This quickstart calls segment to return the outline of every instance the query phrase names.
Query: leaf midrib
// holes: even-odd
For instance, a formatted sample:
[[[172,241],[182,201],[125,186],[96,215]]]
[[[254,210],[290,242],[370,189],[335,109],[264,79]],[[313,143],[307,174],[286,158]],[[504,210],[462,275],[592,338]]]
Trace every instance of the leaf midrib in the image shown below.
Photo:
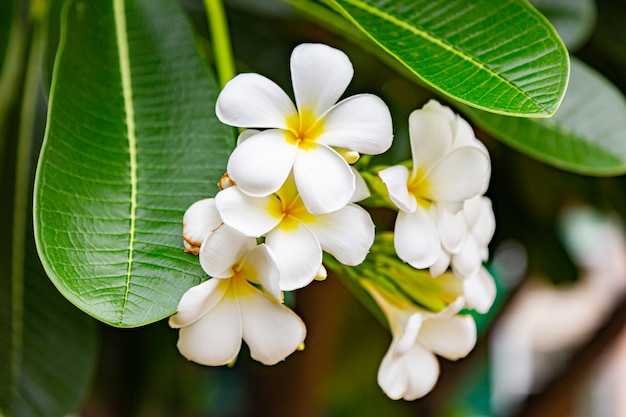
[[[490,68],[468,55],[424,31],[413,26],[408,23],[378,9],[370,6],[358,0],[341,0],[354,6],[386,20],[435,44],[465,60],[477,67],[484,70],[495,78],[500,80],[526,98],[549,115],[552,111],[536,101],[533,97],[529,95],[509,80],[501,76]],[[334,2],[340,6],[336,0],[331,0]],[[355,21],[360,28],[362,26]],[[388,52],[395,56],[391,51]],[[416,72],[410,68],[412,72]],[[416,73],[421,78],[423,77]],[[378,41],[374,39],[378,44]]]
[[[137,147],[135,123],[134,105],[132,93],[132,85],[126,21],[125,0],[114,0],[114,17],[118,50],[121,77],[125,111],[130,165],[130,182],[131,186],[130,207],[130,219],[129,242],[125,291],[124,300],[120,319],[120,323],[123,323],[129,297],[134,251],[136,228],[137,196]]]

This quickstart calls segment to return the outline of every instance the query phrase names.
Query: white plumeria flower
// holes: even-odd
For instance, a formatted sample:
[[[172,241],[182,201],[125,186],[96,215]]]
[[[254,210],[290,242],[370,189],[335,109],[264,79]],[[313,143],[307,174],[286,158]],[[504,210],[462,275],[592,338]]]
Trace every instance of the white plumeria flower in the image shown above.
[[[470,126],[462,119],[435,101],[430,101],[423,109],[414,111],[409,117],[409,129],[413,162],[412,171],[402,165],[392,166],[379,172],[380,177],[387,187],[390,199],[400,209],[395,223],[394,244],[397,254],[401,259],[417,269],[428,268],[436,262],[440,253],[440,234],[454,234],[454,230],[440,232],[430,211],[446,210],[453,215],[462,208],[464,201],[481,194],[486,190],[490,175],[490,159],[485,147],[476,139]],[[447,226],[451,222],[442,222]]]
[[[272,250],[280,271],[280,289],[285,290],[293,290],[304,287],[315,279],[322,265],[322,250],[326,251],[346,265],[358,265],[364,260],[374,240],[374,225],[367,211],[356,205],[351,203],[332,213],[317,215],[309,213],[296,189],[293,179],[289,177],[283,186],[274,194],[264,197],[253,197],[244,193],[237,187],[231,187],[216,194],[216,206],[225,224],[244,235],[255,237],[265,236],[265,242]]]
[[[393,135],[390,112],[382,100],[372,94],[359,94],[336,103],[347,87],[353,75],[353,69],[348,57],[341,51],[322,44],[302,44],[294,49],[290,60],[295,105],[281,88],[269,79],[257,74],[240,74],[227,83],[217,100],[216,115],[223,123],[238,127],[266,129],[241,142],[230,156],[227,168],[229,175],[242,191],[251,196],[264,197],[276,192],[282,185],[292,170],[298,190],[308,211],[315,214],[329,213],[344,207],[350,200],[355,190],[355,175],[344,158],[337,150],[371,154],[380,154],[390,147]]]
[[[463,280],[464,295],[467,301],[467,306],[481,313],[486,313],[495,299],[496,289],[494,279],[483,266],[483,262],[487,260],[489,255],[488,246],[495,231],[495,219],[490,198],[479,196],[465,201],[462,211],[454,215],[450,214],[440,209],[435,215],[435,221],[439,226],[439,230],[455,232],[441,233],[441,246],[439,258],[430,268],[431,275],[435,277],[445,272],[451,264],[455,275]]]
[[[256,245],[255,238],[245,238],[222,225],[205,240],[199,253],[204,270],[214,277],[188,290],[181,299],[176,314],[169,318],[169,325],[174,328],[180,328],[178,344],[179,352],[188,359],[201,364],[213,366],[224,365],[233,361],[240,352],[242,338],[249,347],[252,358],[266,365],[272,365],[284,359],[293,352],[303,343],[306,333],[304,324],[298,316],[279,302],[283,295],[278,288],[279,271],[266,245]],[[251,284],[262,285],[267,292],[262,292]],[[230,256],[223,256],[225,246],[229,249]]]
[[[386,394],[393,399],[413,400],[422,397],[432,390],[438,378],[439,372],[439,364],[435,354],[451,360],[456,360],[466,356],[473,348],[476,342],[476,327],[473,318],[468,315],[462,316],[456,315],[464,305],[464,299],[460,297],[441,312],[437,313],[428,312],[410,304],[405,300],[394,297],[383,290],[378,289],[369,282],[363,282],[364,286],[377,302],[388,319],[392,336],[392,342],[381,364],[378,374],[378,383]]]

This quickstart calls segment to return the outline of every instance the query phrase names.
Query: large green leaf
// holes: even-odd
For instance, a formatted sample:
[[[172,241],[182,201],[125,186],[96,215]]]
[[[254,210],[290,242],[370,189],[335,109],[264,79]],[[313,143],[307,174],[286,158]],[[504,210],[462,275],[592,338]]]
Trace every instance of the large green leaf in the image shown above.
[[[75,411],[85,394],[95,367],[96,347],[95,322],[65,300],[46,276],[36,252],[32,227],[32,194],[35,160],[33,149],[40,144],[45,124],[45,116],[39,93],[39,78],[45,35],[45,20],[32,18],[27,29],[21,34],[31,40],[24,79],[17,87],[22,92],[20,99],[12,103],[10,120],[5,129],[0,129],[1,143],[5,144],[0,161],[0,184],[3,194],[0,204],[0,230],[4,238],[0,243],[0,352],[0,415],[27,417],[57,417]]]
[[[136,326],[155,321],[173,313],[182,294],[205,277],[196,259],[182,250],[182,215],[191,202],[216,193],[215,184],[223,172],[232,143],[232,131],[216,120],[214,109],[217,88],[199,54],[190,28],[177,5],[170,0],[113,0],[109,1],[74,1],[66,4],[50,99],[48,127],[38,167],[35,195],[35,230],[38,249],[47,273],[60,291],[75,304],[98,319],[117,326]]]
[[[576,59],[572,57],[572,73],[568,91],[559,110],[551,119],[527,119],[501,116],[468,108],[464,109],[475,123],[498,139],[514,148],[550,165],[577,173],[598,176],[626,174],[626,101],[621,92],[602,76]]]
[[[0,394],[0,415],[26,417],[54,417],[66,415],[76,410],[85,397],[95,370],[97,347],[96,322],[69,303],[54,287],[44,272],[31,239],[28,243],[25,255],[26,266],[21,282],[12,282],[8,274],[0,279]],[[0,268],[4,273],[11,270],[4,256],[0,258]],[[22,286],[16,291],[15,285]]]
[[[564,94],[568,78],[568,55],[565,47],[553,28],[544,17],[524,0],[493,1],[481,0],[325,0],[349,19],[384,49],[407,67],[422,80],[440,92],[458,101],[492,112],[529,117],[547,117],[555,112]]]

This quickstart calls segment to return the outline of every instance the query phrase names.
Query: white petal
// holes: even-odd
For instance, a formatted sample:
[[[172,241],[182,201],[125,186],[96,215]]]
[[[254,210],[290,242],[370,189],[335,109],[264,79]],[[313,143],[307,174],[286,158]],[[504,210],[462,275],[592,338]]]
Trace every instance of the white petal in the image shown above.
[[[198,200],[190,206],[186,211],[183,218],[183,237],[186,242],[193,247],[199,248],[202,243],[208,236],[214,230],[221,225],[222,221],[218,212],[215,206],[215,202],[213,198]]]
[[[298,191],[308,211],[313,214],[323,214],[338,210],[349,203],[355,191],[355,177],[350,167],[338,153],[324,145],[318,145],[310,149],[299,149],[294,164],[294,176]]]
[[[476,341],[476,328],[475,323],[472,317],[468,315],[439,318],[435,318],[424,321],[418,340],[426,349],[431,351],[450,360],[456,360],[465,356],[474,348]]]
[[[243,328],[243,339],[248,344],[252,358],[266,365],[272,365],[284,359],[293,352],[304,341],[306,334],[305,325],[299,317],[285,306],[272,301],[259,291],[247,283],[238,282],[238,299]]]
[[[292,102],[285,92],[271,80],[258,74],[248,73],[250,74],[239,74],[228,82],[218,97],[216,104],[216,115],[223,123],[233,126],[251,128],[272,128],[287,129],[287,118],[296,114],[296,110]]]
[[[444,209],[437,211],[437,218],[436,222],[443,248],[449,253],[455,253],[459,251],[467,238],[467,228],[464,217],[462,212],[453,214]]]
[[[473,147],[464,147],[455,150],[449,153],[426,174],[429,186],[426,191],[426,195],[433,200],[445,202],[457,202],[469,199],[478,195],[481,191],[486,177],[489,173],[490,167],[490,163],[488,158],[484,153]]]
[[[351,166],[350,168],[355,176],[355,191],[351,199],[351,202],[354,203],[361,201],[369,197],[371,194],[367,185],[365,181],[359,172],[355,168]]]
[[[425,111],[442,113],[446,118],[449,122],[453,122],[455,118],[455,114],[452,109],[447,106],[443,105],[434,99],[431,99],[421,108]]]
[[[463,292],[469,308],[473,309],[482,314],[487,313],[491,307],[496,297],[496,286],[493,278],[483,266],[478,272],[468,277],[463,280]]]
[[[473,130],[469,123],[458,115],[454,115],[454,133],[453,148],[457,148],[465,146],[472,146],[476,147],[484,152],[488,154],[487,150],[483,143],[476,138]]]
[[[267,245],[261,244],[250,250],[250,251],[243,261],[240,269],[246,280],[262,285],[265,291],[277,302],[282,303],[283,299],[283,295],[280,289],[280,274],[276,262]]]
[[[319,243],[309,229],[297,221],[290,220],[290,227],[279,226],[267,234],[265,243],[271,248],[272,253],[280,271],[280,288],[285,291],[289,291],[304,287],[313,281],[322,263],[322,251]]]
[[[407,213],[400,211],[396,220],[394,232],[394,245],[399,258],[408,263],[416,269],[422,269],[427,268],[434,264],[438,258],[440,246],[439,237],[435,225],[424,209],[418,207],[415,213]]]
[[[393,137],[393,132],[391,116],[386,104],[378,97],[370,94],[359,94],[343,100],[328,111],[323,117],[323,133],[317,138],[318,142],[355,151],[364,154],[379,154],[385,152],[391,145]]]
[[[246,140],[255,135],[261,132],[260,130],[252,129],[246,129],[240,133],[237,139],[237,146],[239,145]]]
[[[384,357],[378,372],[378,382],[382,389],[390,398],[395,400],[402,398],[406,400],[413,400],[422,397],[432,390],[437,380],[439,373],[439,365],[434,355],[417,345],[404,355],[396,356],[392,354],[393,348],[393,343],[392,346]]]
[[[452,143],[452,134],[449,119],[445,112],[433,111],[426,109],[413,111],[409,117],[409,130],[414,170],[419,169],[427,171],[435,164],[450,150]]]
[[[469,205],[471,207],[478,206],[477,212],[474,215],[466,213],[471,232],[477,241],[478,245],[485,247],[489,244],[494,234],[496,225],[495,222],[495,218],[490,198],[485,197],[480,197],[480,198],[467,201],[465,206]]]
[[[439,374],[439,364],[435,356],[417,344],[413,349],[406,354],[405,363],[408,373],[408,388],[403,398],[406,400],[411,401],[422,397],[432,390],[437,381]]]
[[[395,354],[400,355],[407,353],[416,343],[423,321],[423,316],[419,313],[415,313],[410,315],[404,327],[399,334],[393,336],[397,343],[392,344]]]
[[[397,165],[381,170],[378,174],[382,181],[386,185],[389,196],[393,203],[402,211],[409,213],[414,212],[417,208],[417,203],[414,197],[410,195],[407,185],[410,173],[407,167],[401,165]]]
[[[197,363],[210,366],[216,366],[228,364],[236,357],[241,347],[242,333],[242,326],[238,308],[234,299],[227,296],[208,313],[191,325],[180,329],[177,346],[181,354],[188,359]],[[229,285],[231,280],[219,280],[221,285]]]
[[[448,268],[450,264],[450,260],[451,260],[450,256],[447,252],[442,249],[439,254],[437,261],[430,267],[430,273],[432,277],[437,277],[444,273]]]
[[[368,212],[357,205],[351,204],[335,212],[315,217],[314,221],[305,223],[318,240],[323,250],[331,254],[343,264],[353,266],[360,264],[365,259],[374,240],[374,225]]]
[[[218,193],[215,198],[215,204],[225,224],[244,235],[255,237],[260,237],[276,226],[281,221],[283,216],[280,200],[274,194],[264,197],[252,197],[245,194],[236,187],[230,187]]]
[[[469,235],[460,251],[452,256],[452,266],[455,273],[456,274],[461,277],[466,277],[477,272],[482,265],[482,253],[481,248],[477,243],[475,239],[472,235]]]
[[[348,57],[341,51],[322,44],[301,44],[293,50],[290,62],[292,82],[297,106],[300,111],[311,111],[316,119],[328,110],[339,98],[345,90],[353,76],[353,67]]]
[[[187,290],[181,299],[178,305],[176,314],[170,317],[168,322],[171,328],[178,328],[190,325],[209,312],[222,298],[224,294],[224,283],[220,288],[219,286],[222,280],[216,279],[210,279]]]
[[[284,132],[276,129],[264,131],[252,136],[236,147],[229,159],[227,169],[228,173],[231,178],[243,192],[252,196],[266,196],[275,192],[282,186],[289,174],[294,162],[298,148],[295,144],[288,142]]]
[[[233,267],[239,263],[256,244],[256,239],[252,237],[245,237],[225,225],[219,228],[204,241],[201,247],[199,257],[200,263],[205,272],[210,276],[218,278],[224,278],[231,277],[234,273]]]

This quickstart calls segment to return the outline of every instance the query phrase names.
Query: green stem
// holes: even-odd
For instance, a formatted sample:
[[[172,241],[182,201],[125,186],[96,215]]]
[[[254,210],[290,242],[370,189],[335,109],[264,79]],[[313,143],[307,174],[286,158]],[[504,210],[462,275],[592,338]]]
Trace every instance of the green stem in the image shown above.
[[[205,7],[213,44],[218,80],[222,88],[228,81],[234,77],[236,73],[228,25],[223,5],[221,0],[204,0]]]

